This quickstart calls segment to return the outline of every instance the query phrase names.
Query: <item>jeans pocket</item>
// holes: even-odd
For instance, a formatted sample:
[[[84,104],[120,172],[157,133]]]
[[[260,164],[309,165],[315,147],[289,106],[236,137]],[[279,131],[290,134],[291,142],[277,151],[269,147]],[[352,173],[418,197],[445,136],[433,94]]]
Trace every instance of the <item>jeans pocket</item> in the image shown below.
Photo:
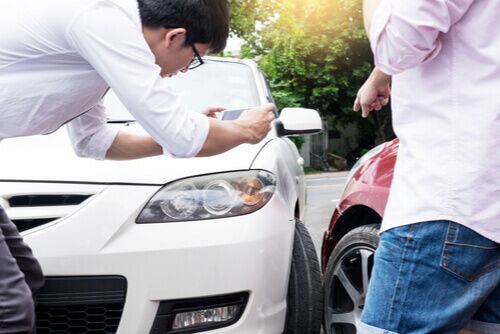
[[[500,267],[500,244],[497,243],[485,237],[466,227],[450,221],[443,248],[440,265],[445,270],[461,278],[470,282]]]

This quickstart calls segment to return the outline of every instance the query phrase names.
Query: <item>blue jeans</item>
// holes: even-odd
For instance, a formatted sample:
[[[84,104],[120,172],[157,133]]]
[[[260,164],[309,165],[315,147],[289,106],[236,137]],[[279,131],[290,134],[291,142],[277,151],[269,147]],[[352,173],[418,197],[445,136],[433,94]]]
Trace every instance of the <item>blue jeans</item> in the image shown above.
[[[365,304],[361,319],[362,323],[358,332],[362,334],[393,334],[456,333],[465,327],[479,333],[500,333],[500,245],[457,223],[446,221],[435,221],[409,225],[392,229],[382,233],[379,246],[376,252],[373,270]]]

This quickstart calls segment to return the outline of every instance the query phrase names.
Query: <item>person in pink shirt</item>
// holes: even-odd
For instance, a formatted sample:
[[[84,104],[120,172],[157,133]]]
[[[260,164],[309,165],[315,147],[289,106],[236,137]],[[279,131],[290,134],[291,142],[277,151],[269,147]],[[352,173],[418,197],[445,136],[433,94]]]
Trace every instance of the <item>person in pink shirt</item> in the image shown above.
[[[394,130],[401,141],[389,198],[381,228],[381,236],[358,333],[416,334],[421,333],[455,333],[459,332],[500,333],[500,132],[500,35],[498,31],[500,12],[500,0],[364,0],[364,19],[374,56],[376,68],[360,90],[354,104],[354,111],[361,111],[364,117],[388,104],[391,95]]]

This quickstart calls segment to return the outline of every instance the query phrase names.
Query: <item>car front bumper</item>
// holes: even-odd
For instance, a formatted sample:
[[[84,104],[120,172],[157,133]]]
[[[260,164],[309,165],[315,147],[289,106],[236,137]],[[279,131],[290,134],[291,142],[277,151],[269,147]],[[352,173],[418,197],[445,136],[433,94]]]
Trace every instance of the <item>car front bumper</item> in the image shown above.
[[[91,188],[95,194],[66,216],[46,225],[24,232],[24,237],[41,263],[46,277],[83,277],[118,276],[126,279],[126,300],[117,333],[150,333],[160,302],[165,301],[215,296],[244,292],[249,294],[248,303],[240,320],[229,327],[210,331],[210,333],[270,333],[274,334],[283,332],[286,313],[286,299],[292,252],[295,220],[286,214],[289,210],[278,192],[265,207],[256,212],[243,216],[202,221],[155,224],[135,224],[136,218],[151,196],[159,189],[155,186],[113,185],[100,186],[81,185],[87,192]],[[48,185],[37,183],[22,186],[31,193],[47,189]],[[54,192],[77,186],[52,184],[49,189]],[[19,185],[11,184],[11,188]]]

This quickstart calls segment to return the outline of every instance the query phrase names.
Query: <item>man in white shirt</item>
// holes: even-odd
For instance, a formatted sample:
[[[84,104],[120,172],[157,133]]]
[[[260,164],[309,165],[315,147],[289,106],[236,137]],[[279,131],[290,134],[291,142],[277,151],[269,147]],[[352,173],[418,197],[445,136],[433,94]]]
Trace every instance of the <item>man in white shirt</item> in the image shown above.
[[[75,151],[79,156],[97,159],[131,159],[159,155],[165,152],[176,157],[208,156],[221,153],[243,143],[257,143],[265,137],[271,128],[274,106],[268,105],[245,112],[238,120],[225,122],[186,110],[179,98],[171,92],[163,78],[195,68],[203,63],[202,56],[210,52],[219,52],[224,49],[229,31],[229,12],[227,0],[21,0],[1,2],[0,8],[0,139],[49,133],[66,124]],[[43,276],[38,263],[10,220],[0,207],[0,333],[30,333],[35,319],[32,296],[43,283]],[[105,110],[101,101],[109,88],[113,90],[134,117],[151,136],[139,136],[113,130],[107,127]],[[207,115],[218,109],[207,109]]]
[[[500,37],[497,32],[500,1],[482,0],[364,0],[365,25],[369,33],[377,67],[360,91],[355,103],[355,111],[362,109],[365,117],[373,110],[378,110],[387,103],[392,87],[392,105],[394,129],[401,140],[390,193],[381,228],[382,232],[361,321],[360,333],[456,333],[464,327],[479,333],[500,333],[500,143]]]

